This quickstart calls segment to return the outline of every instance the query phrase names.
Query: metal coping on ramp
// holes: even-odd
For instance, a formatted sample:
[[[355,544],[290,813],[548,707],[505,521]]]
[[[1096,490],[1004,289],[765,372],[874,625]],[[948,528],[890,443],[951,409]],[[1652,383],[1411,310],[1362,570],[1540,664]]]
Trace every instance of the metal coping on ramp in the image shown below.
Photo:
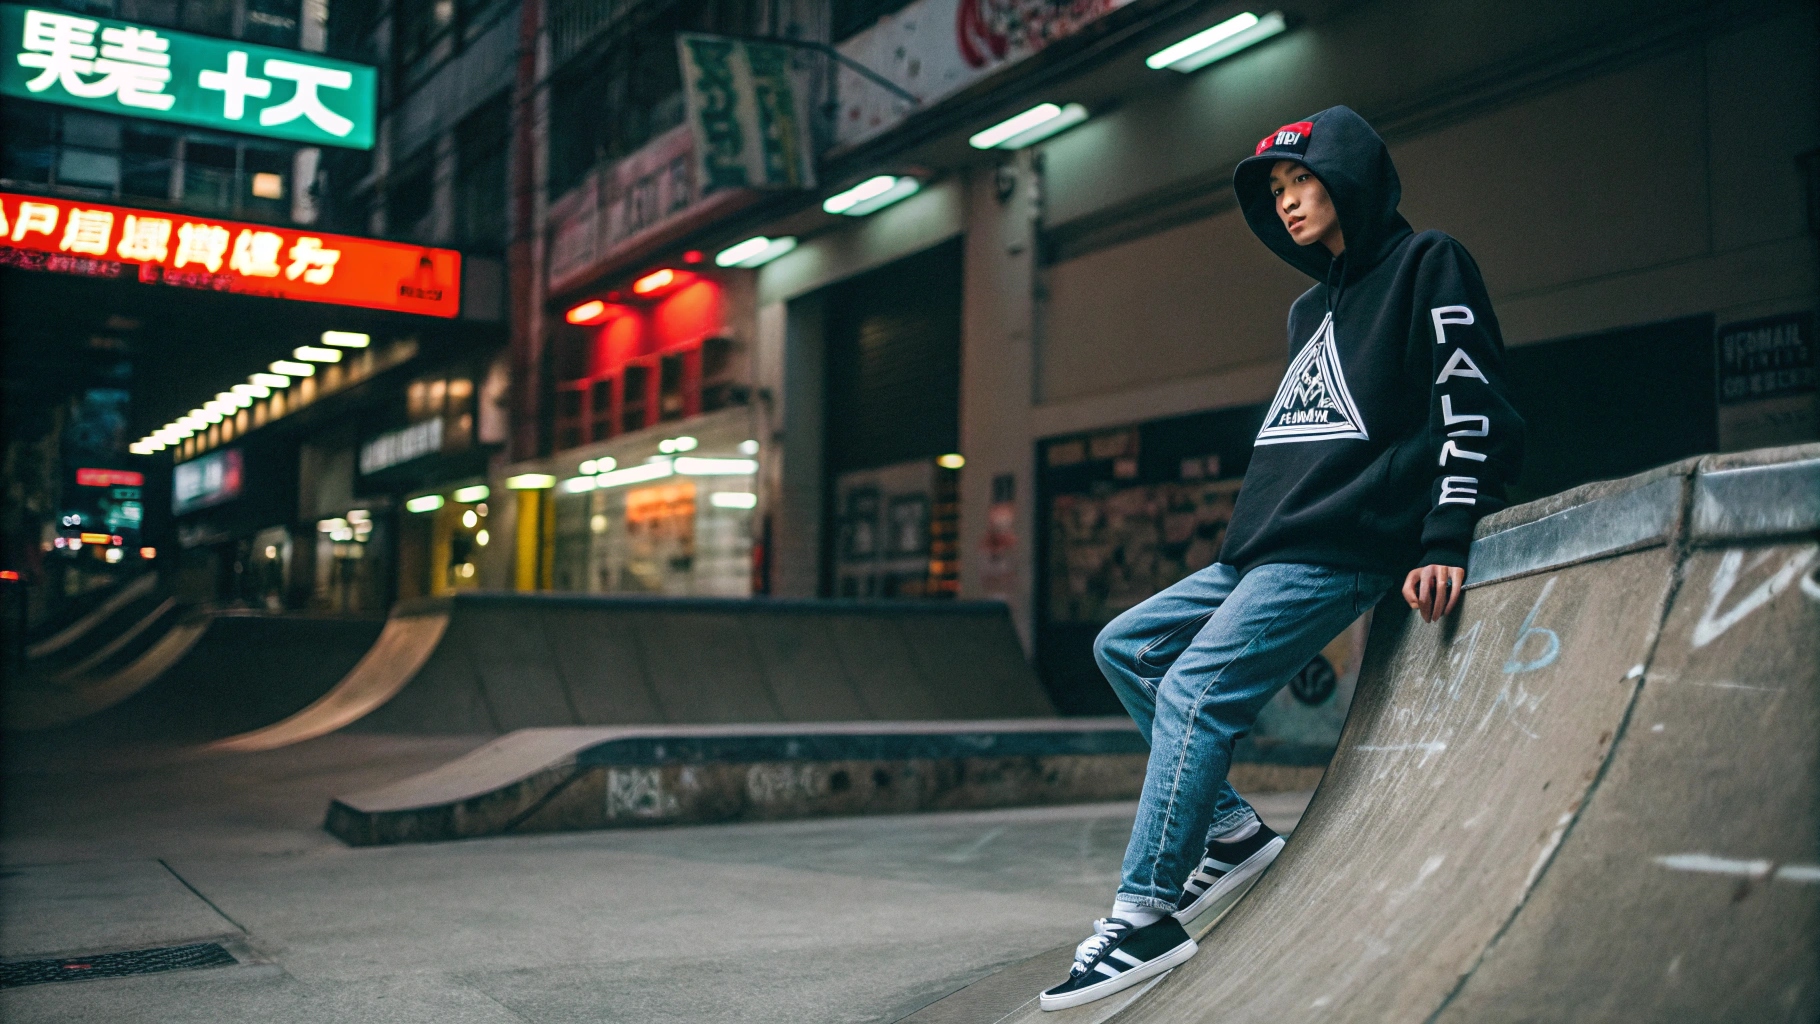
[[[282,746],[340,729],[383,733],[498,735],[525,728],[766,722],[947,720],[1050,717],[1055,711],[1025,658],[1005,606],[998,602],[911,602],[688,598],[477,592],[399,605],[369,655],[322,698],[285,721],[215,743],[217,749],[248,751]]]
[[[1820,701],[1820,444],[1693,459],[1628,479],[1594,484],[1486,518],[1472,552],[1475,583],[1452,618],[1427,625],[1392,601],[1379,608],[1353,707],[1335,758],[1281,858],[1221,920],[1202,927],[1199,954],[1148,988],[1069,1010],[1042,1014],[1033,997],[1063,977],[1069,949],[1086,931],[1055,936],[1068,944],[974,982],[904,1018],[906,1023],[1183,1024],[1215,1018],[1233,1024],[1324,1020],[1466,1022],[1809,1020],[1820,1018]]]
[[[951,722],[764,724],[736,726],[529,729],[517,731],[433,771],[374,790],[334,799],[325,822],[325,829],[354,845],[454,839],[507,833],[1079,802],[1131,798],[1141,784],[1148,749],[1128,718]]]

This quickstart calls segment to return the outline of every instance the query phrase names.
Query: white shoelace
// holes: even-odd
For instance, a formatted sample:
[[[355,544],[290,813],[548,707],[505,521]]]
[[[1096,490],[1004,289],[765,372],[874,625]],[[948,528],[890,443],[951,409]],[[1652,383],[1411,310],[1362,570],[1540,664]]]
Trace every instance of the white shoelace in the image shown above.
[[[1089,969],[1089,965],[1095,962],[1107,947],[1116,941],[1130,926],[1120,921],[1116,927],[1106,917],[1093,921],[1094,934],[1081,942],[1076,949],[1071,974],[1077,976]]]

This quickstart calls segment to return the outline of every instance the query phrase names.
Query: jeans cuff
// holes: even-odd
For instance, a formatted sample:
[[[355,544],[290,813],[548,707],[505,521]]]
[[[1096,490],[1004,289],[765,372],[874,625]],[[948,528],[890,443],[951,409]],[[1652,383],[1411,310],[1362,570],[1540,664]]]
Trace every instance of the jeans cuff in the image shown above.
[[[1239,829],[1249,822],[1257,819],[1256,811],[1248,806],[1241,810],[1233,812],[1212,823],[1207,833],[1207,840],[1211,841],[1218,837]]]
[[[1116,896],[1117,900],[1134,905],[1167,913],[1172,913],[1178,908],[1177,903],[1157,897],[1132,894],[1121,890]]]

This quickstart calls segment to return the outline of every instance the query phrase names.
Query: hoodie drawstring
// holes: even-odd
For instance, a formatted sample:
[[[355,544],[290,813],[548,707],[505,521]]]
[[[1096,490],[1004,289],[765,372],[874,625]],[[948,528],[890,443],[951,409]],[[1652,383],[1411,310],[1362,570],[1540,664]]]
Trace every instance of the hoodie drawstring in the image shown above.
[[[1345,275],[1343,265],[1346,254],[1342,252],[1331,259],[1325,282],[1327,288],[1326,301],[1326,311],[1330,316],[1336,313],[1343,287]],[[1336,268],[1340,269],[1339,279],[1340,283],[1337,287],[1334,282],[1334,272]]]

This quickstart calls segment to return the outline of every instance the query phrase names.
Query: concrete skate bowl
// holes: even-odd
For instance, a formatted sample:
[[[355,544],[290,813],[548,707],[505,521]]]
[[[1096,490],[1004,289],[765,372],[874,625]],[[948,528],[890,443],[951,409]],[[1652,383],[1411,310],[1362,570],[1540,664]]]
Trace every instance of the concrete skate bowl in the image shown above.
[[[881,602],[644,598],[476,592],[399,607],[376,644],[345,679],[317,702],[286,721],[214,744],[215,749],[246,751],[276,748],[341,729],[398,734],[494,734],[536,727],[995,719],[1053,716],[1054,710],[1027,663],[1004,606],[995,602]]]
[[[9,695],[8,729],[39,732],[57,729],[92,740],[188,744],[230,736],[283,719],[311,703],[341,680],[376,640],[384,623],[378,618],[354,619],[231,611],[197,611],[184,614],[135,657],[90,673],[60,676]]]
[[[1202,946],[1196,957],[1160,979],[1077,1009],[1041,1014],[1034,995],[1065,977],[1073,942],[984,978],[904,1018],[914,1022],[1287,1022],[1814,1021],[1820,1012],[1820,625],[1820,445],[1692,459],[1620,481],[1594,484],[1489,517],[1478,530],[1464,602],[1451,619],[1428,626],[1390,600],[1379,609],[1354,705],[1335,759],[1282,856],[1242,900],[1192,923]]]

